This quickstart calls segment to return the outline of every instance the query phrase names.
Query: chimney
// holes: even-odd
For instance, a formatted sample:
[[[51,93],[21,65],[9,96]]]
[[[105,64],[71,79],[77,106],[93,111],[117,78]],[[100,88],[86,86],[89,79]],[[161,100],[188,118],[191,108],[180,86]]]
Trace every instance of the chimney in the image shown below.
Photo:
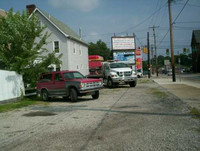
[[[80,41],[82,38],[82,30],[83,29],[79,28],[79,35]]]
[[[30,15],[35,9],[37,7],[33,4],[29,5],[26,6],[26,7]]]

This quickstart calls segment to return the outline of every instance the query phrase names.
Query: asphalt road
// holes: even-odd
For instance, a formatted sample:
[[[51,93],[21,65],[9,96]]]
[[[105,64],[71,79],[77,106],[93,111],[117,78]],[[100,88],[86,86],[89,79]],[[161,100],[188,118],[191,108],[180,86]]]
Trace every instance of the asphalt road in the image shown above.
[[[200,120],[192,117],[189,113],[188,106],[181,100],[171,93],[154,82],[143,79],[135,88],[130,88],[128,85],[113,89],[106,89],[101,90],[99,100],[92,100],[90,96],[81,98],[78,102],[74,103],[60,99],[55,99],[51,101],[50,105],[44,106],[33,106],[10,112],[0,114],[0,150],[3,151],[74,151],[105,151],[109,150],[118,151],[158,151],[179,150],[200,151]]]

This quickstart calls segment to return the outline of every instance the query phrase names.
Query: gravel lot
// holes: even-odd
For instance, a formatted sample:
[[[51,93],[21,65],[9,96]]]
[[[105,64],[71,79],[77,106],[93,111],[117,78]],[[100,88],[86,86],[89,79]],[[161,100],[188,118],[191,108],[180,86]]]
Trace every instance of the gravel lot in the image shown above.
[[[192,117],[189,113],[188,107],[185,103],[162,87],[155,83],[141,78],[139,83],[134,89],[127,86],[123,86],[113,89],[106,88],[101,91],[99,100],[92,100],[90,96],[81,98],[75,103],[61,99],[53,99],[49,106],[32,106],[10,112],[0,114],[0,151],[57,151],[105,151],[109,150],[118,151],[166,151],[170,150],[187,151],[200,151],[200,120]]]

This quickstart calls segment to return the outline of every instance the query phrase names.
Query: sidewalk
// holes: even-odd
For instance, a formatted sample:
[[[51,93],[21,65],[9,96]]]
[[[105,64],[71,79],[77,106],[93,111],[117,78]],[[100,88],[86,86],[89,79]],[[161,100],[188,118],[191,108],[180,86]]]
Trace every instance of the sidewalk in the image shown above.
[[[200,81],[198,80],[190,80],[185,78],[181,78],[181,81],[177,75],[176,80],[176,82],[172,82],[172,77],[170,76],[165,76],[159,75],[159,77],[154,76],[153,75],[152,80],[160,85],[164,88],[168,90],[170,92],[178,97],[185,102],[191,107],[194,107],[200,110]]]

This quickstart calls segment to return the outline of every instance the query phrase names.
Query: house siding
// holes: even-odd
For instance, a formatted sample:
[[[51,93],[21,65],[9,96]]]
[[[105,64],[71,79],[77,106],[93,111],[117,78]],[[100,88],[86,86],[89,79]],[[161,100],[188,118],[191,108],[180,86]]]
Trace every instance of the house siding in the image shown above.
[[[76,70],[80,72],[84,75],[88,75],[89,71],[88,64],[88,47],[86,47],[86,46],[71,39],[69,39],[68,42],[69,57],[69,68],[70,66],[69,70]],[[74,46],[75,48],[75,54],[74,51]]]
[[[48,33],[51,33],[51,35],[47,40],[47,44],[44,46],[42,47],[47,49],[51,52],[53,52],[54,45],[54,41],[59,41],[59,46],[60,48],[59,53],[56,54],[56,56],[60,56],[58,55],[63,54],[61,58],[62,63],[61,68],[61,70],[73,70],[81,72],[84,75],[88,75],[89,71],[88,64],[88,47],[85,45],[74,40],[69,37],[67,37],[62,33],[53,25],[42,15],[37,11],[34,13],[36,13],[40,20],[42,25],[46,25],[48,27],[43,32],[44,34],[47,30]],[[77,45],[76,46],[76,52],[74,55],[73,50],[73,44]],[[79,54],[79,46],[81,49],[81,54]],[[43,53],[43,55],[47,55],[47,53]]]

